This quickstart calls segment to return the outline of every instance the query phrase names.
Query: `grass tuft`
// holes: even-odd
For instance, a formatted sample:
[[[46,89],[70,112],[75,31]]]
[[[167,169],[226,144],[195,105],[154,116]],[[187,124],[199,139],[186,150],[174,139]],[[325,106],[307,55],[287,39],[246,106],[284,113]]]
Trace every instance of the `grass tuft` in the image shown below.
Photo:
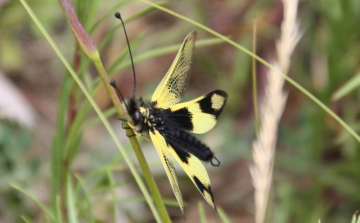
[[[290,65],[290,57],[296,45],[300,38],[299,25],[297,21],[297,11],[298,1],[294,0],[283,0],[284,8],[284,16],[281,27],[281,36],[276,45],[277,56],[274,60],[273,65],[275,69],[271,69],[267,77],[267,82],[265,90],[265,95],[260,105],[260,128],[257,134],[257,138],[253,144],[253,156],[254,164],[250,167],[254,188],[255,186],[255,215],[257,223],[263,223],[265,219],[271,185],[273,173],[273,169],[279,122],[283,113],[287,98],[287,94],[283,92],[283,87],[285,80],[278,72],[287,73]]]

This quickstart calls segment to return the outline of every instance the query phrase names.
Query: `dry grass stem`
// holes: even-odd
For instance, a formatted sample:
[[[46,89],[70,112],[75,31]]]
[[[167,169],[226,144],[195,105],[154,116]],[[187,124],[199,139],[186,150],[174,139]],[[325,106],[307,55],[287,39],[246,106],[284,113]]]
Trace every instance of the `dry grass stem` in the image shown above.
[[[297,20],[297,12],[298,0],[283,0],[284,8],[284,18],[281,27],[281,36],[277,43],[277,57],[273,63],[274,69],[270,69],[268,76],[267,85],[265,91],[265,96],[260,107],[260,118],[261,124],[257,139],[253,144],[253,155],[254,163],[250,168],[253,182],[255,189],[255,195],[256,223],[263,223],[265,219],[267,206],[273,171],[273,165],[277,138],[278,126],[286,102],[287,96],[283,91],[284,80],[278,72],[279,71],[287,73],[289,68],[291,55],[301,35],[299,31],[299,24]]]

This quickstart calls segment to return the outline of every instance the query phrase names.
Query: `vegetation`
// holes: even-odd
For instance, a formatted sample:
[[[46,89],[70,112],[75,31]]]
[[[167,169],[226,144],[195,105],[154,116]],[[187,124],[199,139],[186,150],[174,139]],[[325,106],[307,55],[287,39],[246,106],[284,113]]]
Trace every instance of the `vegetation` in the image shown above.
[[[283,1],[193,1],[189,0],[151,3],[146,0],[98,1],[66,1],[0,1],[0,83],[2,118],[0,122],[0,222],[184,222],[183,217],[152,143],[134,138],[129,139],[116,116],[123,117],[123,112],[115,93],[109,85],[109,79],[115,79],[124,96],[131,97],[133,90],[133,76],[127,47],[121,24],[112,14],[119,10],[125,22],[133,53],[137,78],[136,97],[149,98],[170,65],[184,37],[192,30],[197,30],[198,36],[190,83],[185,99],[194,98],[214,89],[224,89],[230,96],[216,127],[206,134],[197,136],[213,150],[222,163],[219,169],[205,164],[210,176],[218,212],[214,211],[203,199],[181,168],[176,168],[184,198],[186,222],[320,222],[360,222],[356,212],[360,206],[360,177],[359,114],[360,2],[356,0],[301,1],[292,13],[300,37],[292,52],[285,53],[289,66],[285,70],[276,44],[291,32],[281,26],[285,20]],[[285,86],[277,88],[286,98],[277,117],[262,107],[270,101],[268,94],[271,83],[269,74],[286,79]],[[263,139],[261,131],[264,125],[263,113],[279,121],[270,135],[276,143],[268,156],[253,146],[254,141]],[[260,188],[254,170],[262,164],[270,171],[266,198],[262,207],[264,217],[259,217],[259,199],[254,199]],[[255,150],[268,159],[269,163],[257,160]],[[20,91],[25,97],[21,99],[17,95]],[[272,64],[279,62],[279,68]]]

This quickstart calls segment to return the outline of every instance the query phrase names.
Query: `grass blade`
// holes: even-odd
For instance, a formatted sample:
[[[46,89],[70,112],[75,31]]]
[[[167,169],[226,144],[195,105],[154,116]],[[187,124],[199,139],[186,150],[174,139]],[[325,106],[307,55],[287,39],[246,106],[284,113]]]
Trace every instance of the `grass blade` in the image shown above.
[[[21,216],[21,218],[24,222],[28,223],[32,223],[32,221],[26,216]]]
[[[89,31],[89,35],[90,33],[91,35],[98,26],[102,22],[108,17],[115,12],[117,8],[119,8],[123,5],[129,2],[131,0],[124,0],[122,1],[121,1],[114,6],[106,13],[99,19],[95,22],[95,24],[93,25]]]
[[[340,99],[348,94],[352,91],[356,89],[360,86],[360,73],[358,73],[351,79],[336,91],[335,92],[332,97],[332,101],[333,99],[335,101]]]
[[[129,52],[128,48],[124,48],[124,49],[120,54],[119,56],[113,63],[109,68],[107,71],[107,73],[113,73],[113,72],[117,65],[121,63],[125,57],[129,54]],[[130,48],[131,48],[133,52],[134,50],[138,44],[143,38],[145,34],[146,33],[141,33],[133,39],[130,43]]]
[[[222,222],[227,223],[231,223],[230,219],[223,210],[224,209],[219,208],[217,209],[220,217],[222,221]]]
[[[358,211],[356,211],[353,215],[351,223],[360,223],[360,216],[357,216]]]
[[[73,191],[72,183],[70,174],[68,174],[67,177],[68,178],[67,181],[66,189],[67,195],[67,204],[68,218],[68,222],[73,223],[78,223],[77,213],[76,208],[76,203],[75,205],[76,199],[75,195]]]
[[[198,202],[198,209],[200,218],[200,222],[203,223],[207,223],[206,215],[204,207],[203,202]]]
[[[51,210],[46,207],[43,203],[28,192],[20,186],[16,184],[12,183],[10,183],[10,186],[23,193],[26,195],[38,204],[38,205],[46,214],[48,216],[53,220],[55,221],[55,216],[51,211]]]
[[[88,206],[87,213],[89,214],[89,218],[87,222],[94,222],[94,218],[93,214],[92,205],[90,198],[90,196],[87,190],[86,189],[83,179],[78,175],[75,175],[76,178],[79,183],[79,187],[82,188],[83,194],[84,192],[85,200]]]

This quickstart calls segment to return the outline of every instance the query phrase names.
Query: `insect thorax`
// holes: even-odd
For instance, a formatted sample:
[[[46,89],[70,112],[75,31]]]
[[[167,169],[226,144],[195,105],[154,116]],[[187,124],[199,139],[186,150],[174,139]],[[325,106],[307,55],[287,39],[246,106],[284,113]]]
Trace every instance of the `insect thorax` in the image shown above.
[[[155,127],[159,127],[164,124],[164,120],[162,110],[155,107],[155,104],[150,102],[144,102],[142,98],[136,99],[131,98],[125,100],[126,106],[123,102],[124,109],[128,111],[126,118],[130,127],[134,130],[137,135],[141,135],[145,132],[147,132]]]

